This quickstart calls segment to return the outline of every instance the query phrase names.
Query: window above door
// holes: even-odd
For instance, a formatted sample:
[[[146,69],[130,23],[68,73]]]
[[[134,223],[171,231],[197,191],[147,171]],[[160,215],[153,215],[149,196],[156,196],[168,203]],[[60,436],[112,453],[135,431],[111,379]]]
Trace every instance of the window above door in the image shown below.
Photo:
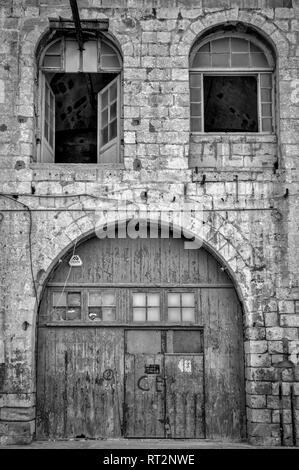
[[[67,36],[55,40],[46,47],[41,56],[39,69],[40,73],[39,134],[39,150],[41,163],[66,163],[70,164],[81,163],[120,163],[121,104],[121,91],[120,76],[122,68],[121,57],[116,47],[105,38],[86,39],[81,51],[77,42],[73,36]]]

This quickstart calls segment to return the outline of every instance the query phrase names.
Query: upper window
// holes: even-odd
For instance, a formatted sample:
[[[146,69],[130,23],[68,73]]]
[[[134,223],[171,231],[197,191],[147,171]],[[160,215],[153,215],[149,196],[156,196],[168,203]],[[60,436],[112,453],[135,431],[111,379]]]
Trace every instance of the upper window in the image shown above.
[[[273,80],[274,62],[271,52],[257,39],[244,34],[229,34],[225,33],[211,36],[202,41],[193,48],[190,57],[190,87],[191,109],[191,132],[235,132],[244,133],[253,132],[270,133],[274,132],[273,91]]]
[[[120,55],[115,47],[108,40],[98,39],[89,39],[84,42],[83,50],[80,50],[77,41],[72,37],[63,37],[49,44],[42,54],[40,65],[41,100],[40,105],[40,126],[41,160],[45,162],[70,163],[102,163],[119,162],[120,142],[120,74],[122,67]]]

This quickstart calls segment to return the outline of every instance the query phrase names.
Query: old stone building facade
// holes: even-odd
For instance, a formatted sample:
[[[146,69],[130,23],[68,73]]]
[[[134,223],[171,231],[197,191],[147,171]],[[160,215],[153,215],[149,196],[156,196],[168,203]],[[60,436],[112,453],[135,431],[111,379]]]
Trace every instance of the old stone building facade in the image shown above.
[[[169,437],[244,440],[256,445],[299,445],[299,252],[298,248],[299,190],[299,2],[283,0],[77,0],[83,33],[83,47],[80,51],[69,0],[1,0],[0,5],[1,36],[0,51],[0,173],[1,281],[0,338],[0,443],[27,443],[36,438],[103,437]],[[112,240],[102,238],[102,228],[115,222],[142,221],[149,212],[159,228],[155,241],[116,237]],[[183,249],[183,240],[171,236],[167,243],[160,232],[170,221],[174,232],[183,227],[185,239],[192,236],[203,245],[196,249]],[[188,205],[191,216],[182,222],[173,223],[168,214]],[[83,266],[69,268],[71,255],[79,255]],[[187,389],[177,398],[171,382]],[[87,429],[77,425],[89,415]],[[144,429],[140,423],[144,416],[151,417]],[[126,201],[127,212],[116,211]],[[193,343],[191,349],[180,344]]]

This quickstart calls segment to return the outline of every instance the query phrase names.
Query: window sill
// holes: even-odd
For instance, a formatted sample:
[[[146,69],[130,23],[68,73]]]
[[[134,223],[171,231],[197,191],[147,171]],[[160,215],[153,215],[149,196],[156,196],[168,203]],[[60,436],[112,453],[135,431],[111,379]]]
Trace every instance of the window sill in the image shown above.
[[[277,141],[277,137],[275,133],[247,133],[227,132],[193,132],[189,134],[192,141],[192,137],[197,136],[208,138],[211,137],[211,138],[218,137],[227,137],[231,139],[235,138],[239,140],[241,138],[239,137],[244,138],[250,140],[261,140],[267,142],[275,142]]]
[[[78,163],[74,164],[66,163],[50,163],[36,162],[30,164],[30,168],[34,170],[36,169],[43,170],[55,170],[60,169],[64,170],[81,171],[85,172],[89,170],[110,170],[125,169],[124,163],[98,163],[94,164]]]

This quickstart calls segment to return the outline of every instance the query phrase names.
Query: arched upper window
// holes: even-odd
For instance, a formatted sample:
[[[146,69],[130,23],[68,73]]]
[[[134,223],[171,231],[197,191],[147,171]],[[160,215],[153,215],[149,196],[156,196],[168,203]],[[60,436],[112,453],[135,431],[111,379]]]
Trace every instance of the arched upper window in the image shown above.
[[[193,47],[190,56],[190,84],[191,106],[191,132],[237,132],[242,133],[253,132],[270,133],[274,132],[273,87],[273,75],[275,64],[272,52],[256,37],[241,33],[224,32],[208,36]]]
[[[121,57],[117,49],[110,41],[100,38],[88,38],[81,49],[75,37],[71,36],[64,36],[49,43],[41,55],[39,65],[41,89],[40,115],[41,145],[41,161],[46,162],[69,163],[112,163],[119,162],[120,144],[120,73],[122,69]]]

